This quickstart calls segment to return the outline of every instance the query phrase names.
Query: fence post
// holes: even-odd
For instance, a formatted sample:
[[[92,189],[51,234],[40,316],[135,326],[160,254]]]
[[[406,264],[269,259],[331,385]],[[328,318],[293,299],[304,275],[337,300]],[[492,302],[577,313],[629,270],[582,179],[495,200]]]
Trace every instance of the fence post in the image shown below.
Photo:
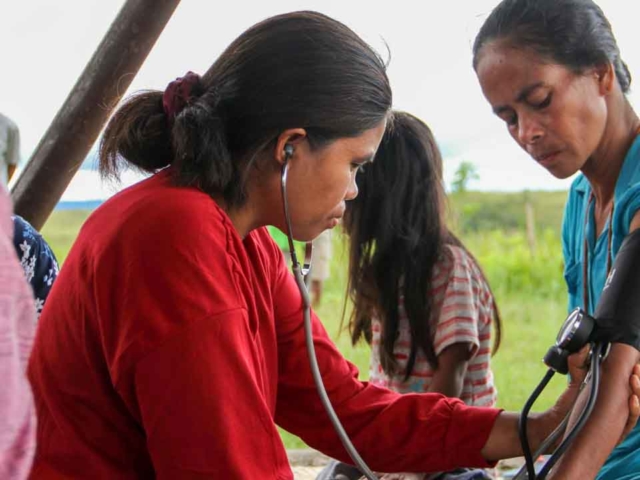
[[[536,252],[536,241],[535,214],[534,209],[529,192],[525,190],[524,194],[525,206],[525,215],[526,235],[529,248],[531,256],[534,257]]]

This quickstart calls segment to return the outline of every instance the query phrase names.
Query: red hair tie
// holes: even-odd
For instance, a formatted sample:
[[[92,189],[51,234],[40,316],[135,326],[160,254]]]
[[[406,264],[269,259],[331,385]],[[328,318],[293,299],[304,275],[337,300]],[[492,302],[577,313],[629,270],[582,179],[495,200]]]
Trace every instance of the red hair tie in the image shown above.
[[[194,96],[194,91],[200,83],[201,77],[196,73],[189,71],[183,76],[169,83],[163,94],[163,108],[166,116],[171,123],[175,118],[189,102]]]

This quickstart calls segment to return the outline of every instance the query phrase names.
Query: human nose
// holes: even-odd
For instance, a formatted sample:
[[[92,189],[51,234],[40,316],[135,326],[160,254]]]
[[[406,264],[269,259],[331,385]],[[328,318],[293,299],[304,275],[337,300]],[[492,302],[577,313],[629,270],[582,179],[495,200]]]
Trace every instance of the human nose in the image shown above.
[[[356,198],[358,194],[358,187],[356,181],[356,173],[358,172],[354,172],[351,176],[349,186],[345,196],[345,200],[347,201],[352,200]]]
[[[533,116],[521,115],[518,120],[518,132],[517,130],[518,141],[523,145],[529,145],[535,143],[543,137],[544,131],[540,123]]]

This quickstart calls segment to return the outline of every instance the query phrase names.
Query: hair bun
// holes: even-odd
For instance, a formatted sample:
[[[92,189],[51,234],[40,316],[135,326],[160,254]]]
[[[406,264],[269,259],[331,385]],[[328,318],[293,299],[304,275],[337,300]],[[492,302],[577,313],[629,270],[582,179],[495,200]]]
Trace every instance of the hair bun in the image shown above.
[[[175,118],[192,100],[200,95],[202,91],[201,76],[191,71],[188,71],[183,77],[179,77],[168,84],[163,94],[162,101],[163,109],[168,120],[172,123]]]
[[[103,135],[100,147],[100,171],[103,177],[119,178],[119,174],[128,164],[142,171],[152,173],[171,164],[172,160],[172,153],[170,141],[169,122],[163,111],[163,100],[161,92],[155,91],[146,91],[130,97],[114,115],[107,126]]]

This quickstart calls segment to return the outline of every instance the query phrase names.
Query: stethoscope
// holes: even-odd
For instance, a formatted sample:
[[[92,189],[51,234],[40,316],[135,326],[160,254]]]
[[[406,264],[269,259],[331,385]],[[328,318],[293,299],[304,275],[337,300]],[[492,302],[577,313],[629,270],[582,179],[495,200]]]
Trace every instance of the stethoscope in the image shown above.
[[[289,212],[287,194],[287,177],[290,159],[293,154],[293,147],[287,143],[284,150],[285,156],[281,176],[281,187],[288,242],[292,265],[292,270],[303,301],[303,311],[305,339],[312,375],[321,401],[345,449],[356,466],[368,480],[377,480],[375,474],[370,470],[353,445],[342,425],[332,405],[325,388],[317,361],[312,332],[310,296],[305,281],[311,268],[312,250],[312,242],[306,242],[304,264],[301,266],[296,255]]]

